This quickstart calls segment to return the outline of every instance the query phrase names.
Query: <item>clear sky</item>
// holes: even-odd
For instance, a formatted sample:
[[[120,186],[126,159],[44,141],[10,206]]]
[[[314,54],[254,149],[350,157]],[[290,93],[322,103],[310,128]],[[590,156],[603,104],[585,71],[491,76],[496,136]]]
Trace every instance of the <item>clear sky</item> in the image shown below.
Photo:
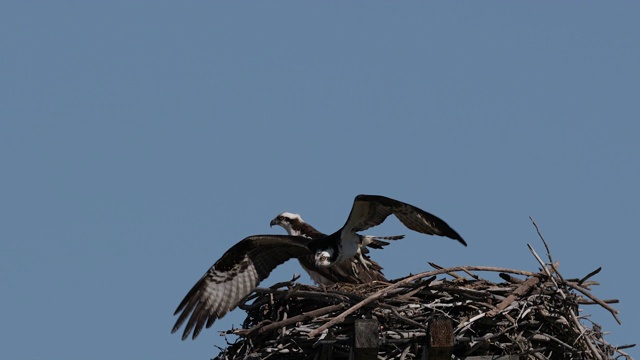
[[[175,308],[192,285],[227,248],[247,235],[284,232],[269,228],[269,220],[282,211],[297,212],[322,231],[331,232],[342,226],[357,193],[381,194],[409,202],[442,217],[468,241],[467,249],[452,241],[412,233],[394,219],[368,232],[377,235],[406,234],[408,238],[372,255],[392,278],[430,269],[427,260],[444,266],[484,265],[536,270],[538,265],[525,244],[545,253],[528,216],[539,224],[565,277],[581,277],[602,265],[594,293],[602,299],[620,299],[621,327],[600,307],[584,306],[584,313],[603,326],[611,343],[621,345],[640,341],[640,289],[637,283],[640,164],[640,4],[629,1],[605,2],[321,2],[6,1],[0,4],[0,211],[0,358],[16,359],[209,359],[225,341],[217,333],[245,319],[241,311],[234,311],[191,342],[170,333]],[[277,269],[263,286],[284,280],[302,271],[295,261]]]

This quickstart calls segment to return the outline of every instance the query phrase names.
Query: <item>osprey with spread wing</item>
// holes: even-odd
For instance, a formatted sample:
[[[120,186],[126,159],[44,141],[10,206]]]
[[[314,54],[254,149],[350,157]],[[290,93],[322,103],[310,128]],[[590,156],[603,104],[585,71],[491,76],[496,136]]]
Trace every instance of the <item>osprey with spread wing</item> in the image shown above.
[[[374,195],[357,195],[349,216],[344,226],[332,234],[314,238],[290,235],[258,235],[245,238],[227,250],[190,290],[175,311],[174,315],[179,315],[171,333],[176,332],[188,318],[182,338],[184,341],[193,330],[192,339],[196,338],[204,327],[209,328],[213,323],[235,308],[242,299],[249,294],[279,265],[292,258],[302,259],[312,257],[314,266],[319,268],[336,266],[349,261],[355,257],[362,260],[362,248],[371,239],[356,233],[381,224],[392,213],[409,229],[429,235],[445,236],[467,245],[460,235],[441,219],[414,206],[387,197]]]

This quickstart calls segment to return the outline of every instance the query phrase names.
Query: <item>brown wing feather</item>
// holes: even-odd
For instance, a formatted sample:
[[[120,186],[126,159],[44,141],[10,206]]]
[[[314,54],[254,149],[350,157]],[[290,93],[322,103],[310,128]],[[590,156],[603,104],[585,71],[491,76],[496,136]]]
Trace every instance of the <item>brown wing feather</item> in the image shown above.
[[[304,222],[296,224],[298,225],[298,229],[297,229],[300,233],[309,238],[314,239],[322,237],[327,236],[327,235],[319,231],[309,224],[305,222]]]
[[[467,245],[460,235],[441,219],[436,216],[414,206],[397,200],[382,196],[374,195],[358,195],[355,199],[351,212],[343,230],[347,232],[355,232],[362,231],[381,224],[389,215],[394,214],[407,228],[424,234],[444,236],[454,239],[466,246]]]
[[[260,235],[247,237],[230,248],[194,285],[176,309],[174,315],[180,314],[171,332],[176,332],[188,318],[182,338],[184,341],[193,330],[192,339],[196,338],[204,327],[210,327],[216,320],[221,318],[236,307],[241,300],[255,289],[261,281],[265,279],[275,267],[294,257],[299,257],[310,253],[306,245],[309,240],[303,237],[283,235]]]
[[[358,259],[355,271],[359,272],[358,273],[358,278],[362,284],[370,283],[374,281],[388,282],[388,281],[382,272],[382,267],[375,261],[365,256],[366,260],[370,262],[366,268]]]

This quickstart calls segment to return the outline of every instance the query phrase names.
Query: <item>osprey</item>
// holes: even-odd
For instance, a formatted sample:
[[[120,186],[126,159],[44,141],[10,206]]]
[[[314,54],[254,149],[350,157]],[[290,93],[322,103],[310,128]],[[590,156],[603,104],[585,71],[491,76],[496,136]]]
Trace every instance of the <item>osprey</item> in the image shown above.
[[[171,333],[176,332],[188,318],[182,337],[184,341],[193,330],[192,339],[196,338],[204,327],[209,328],[216,320],[221,318],[236,307],[243,298],[248,295],[279,265],[292,258],[300,258],[312,255],[316,267],[328,267],[335,266],[362,254],[363,236],[356,233],[381,224],[392,213],[409,229],[425,234],[443,236],[456,240],[462,244],[467,245],[460,235],[441,219],[412,205],[383,196],[371,195],[358,195],[355,199],[350,213],[345,224],[333,234],[312,239],[301,236],[285,235],[260,235],[250,236],[237,243],[224,253],[202,277],[197,281],[178,306],[173,315],[179,315]]]
[[[388,281],[381,272],[382,267],[366,255],[368,252],[367,246],[380,249],[389,244],[386,240],[395,240],[402,239],[404,235],[381,237],[364,235],[362,238],[360,249],[360,254],[352,257],[349,261],[342,262],[329,267],[319,267],[315,265],[314,254],[309,254],[298,259],[303,268],[316,283],[324,285],[331,285],[338,282],[358,284],[367,283],[374,281]],[[270,226],[278,225],[284,228],[289,235],[299,236],[303,236],[307,238],[315,239],[328,236],[320,232],[302,219],[300,215],[284,212],[275,217],[270,223]]]

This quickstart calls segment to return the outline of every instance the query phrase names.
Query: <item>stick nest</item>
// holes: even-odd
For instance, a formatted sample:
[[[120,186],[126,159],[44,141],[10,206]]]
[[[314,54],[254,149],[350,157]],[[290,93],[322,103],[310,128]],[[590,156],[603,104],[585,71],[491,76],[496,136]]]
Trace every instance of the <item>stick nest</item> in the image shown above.
[[[636,345],[614,346],[604,340],[602,327],[581,314],[581,306],[597,305],[607,310],[619,322],[618,311],[608,305],[619,300],[600,300],[591,293],[591,287],[598,284],[589,280],[600,268],[580,279],[566,279],[560,274],[547,249],[549,263],[544,263],[529,244],[530,250],[542,267],[537,272],[481,266],[465,266],[446,268],[430,263],[434,270],[384,283],[378,282],[362,285],[338,284],[325,289],[296,283],[297,277],[267,289],[259,288],[244,300],[240,307],[248,313],[241,329],[234,329],[221,333],[238,335],[237,339],[220,352],[216,359],[324,359],[349,359],[354,343],[354,324],[357,319],[377,319],[379,326],[378,359],[422,359],[428,341],[428,326],[433,319],[445,317],[452,320],[454,341],[453,353],[456,357],[518,355],[520,359],[633,359],[622,350]],[[494,282],[480,277],[477,272],[498,274],[501,282]]]

